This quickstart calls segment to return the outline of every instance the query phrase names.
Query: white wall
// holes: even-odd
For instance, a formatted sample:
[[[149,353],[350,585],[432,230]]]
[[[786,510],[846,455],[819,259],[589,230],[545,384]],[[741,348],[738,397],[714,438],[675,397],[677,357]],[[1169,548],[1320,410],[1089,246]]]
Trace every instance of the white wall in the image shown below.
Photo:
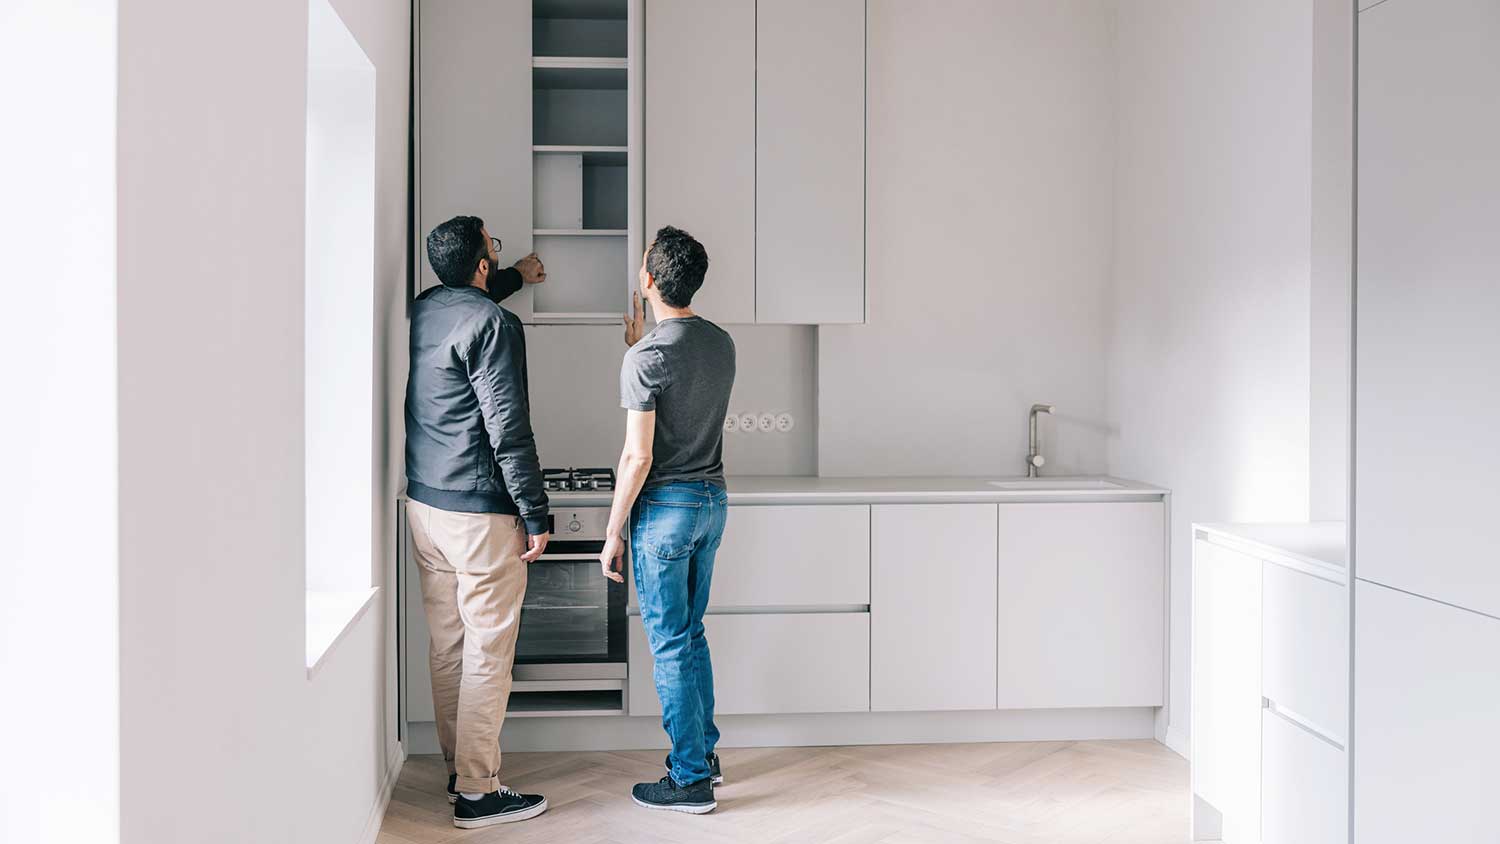
[[[1350,0],[1315,0],[1312,6],[1312,108],[1310,347],[1310,418],[1311,424],[1310,519],[1339,521],[1347,519],[1349,491],[1350,403],[1352,344],[1353,108],[1354,9]]]
[[[121,9],[119,106],[120,608],[122,829],[125,842],[223,841],[354,841],[366,825],[393,750],[388,613],[368,613],[309,680],[303,655],[303,231],[307,7],[305,0],[281,0],[239,6],[175,0],[131,0]],[[334,4],[377,69],[376,221],[377,335],[384,344],[404,296],[409,5],[404,0],[337,0]],[[374,583],[391,583],[395,459],[389,424],[377,431],[375,525]],[[390,407],[386,372],[378,372],[374,412]],[[197,801],[164,784],[186,782],[214,797]]]
[[[1093,0],[946,0],[938,4],[873,0],[868,9],[867,132],[867,325],[819,328],[819,470],[823,475],[1022,474],[1027,445],[1027,410],[1036,401],[1057,404],[1057,415],[1042,422],[1049,472],[1101,472],[1106,468],[1105,355],[1109,315],[1114,99],[1111,5]]]
[[[1145,478],[1172,488],[1170,744],[1182,753],[1187,748],[1190,582],[1190,524],[1195,521],[1301,521],[1309,514],[1309,362],[1311,7],[1295,0],[1239,3],[1222,0],[1132,0],[1118,4],[1118,128],[1115,190],[1114,307],[1108,355],[1110,424],[1109,469],[1120,476]]]
[[[0,485],[0,531],[6,539],[0,571],[0,724],[6,725],[5,768],[0,774],[0,841],[113,843],[119,836],[118,624],[117,451],[115,315],[115,119],[117,8],[116,0],[24,0],[0,4],[0,106],[8,129],[0,135],[0,254],[5,255],[8,300],[0,310],[0,353],[5,412],[0,414],[0,439],[6,450],[5,482]]]
[[[613,467],[617,465],[624,438],[625,412],[619,406],[619,369],[624,350],[621,327],[583,326],[533,326],[526,329],[532,413],[540,460],[546,467]],[[736,344],[737,372],[730,407],[731,412],[791,412],[798,423],[790,433],[726,433],[724,447],[726,472],[743,475],[811,475],[816,473],[816,329],[804,326],[727,325]]]

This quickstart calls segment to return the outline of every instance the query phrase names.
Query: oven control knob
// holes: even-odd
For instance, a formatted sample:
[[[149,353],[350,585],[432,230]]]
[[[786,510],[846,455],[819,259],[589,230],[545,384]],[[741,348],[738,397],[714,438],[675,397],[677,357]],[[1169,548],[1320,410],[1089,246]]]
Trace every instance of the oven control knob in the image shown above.
[[[581,531],[581,523],[576,519],[568,523],[567,528],[568,530],[575,533]]]

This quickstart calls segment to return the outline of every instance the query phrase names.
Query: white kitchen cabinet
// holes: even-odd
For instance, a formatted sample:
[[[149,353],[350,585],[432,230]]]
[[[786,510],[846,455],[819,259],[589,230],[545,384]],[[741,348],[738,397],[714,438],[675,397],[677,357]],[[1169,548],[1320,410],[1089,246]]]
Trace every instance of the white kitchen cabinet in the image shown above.
[[[755,217],[756,321],[773,323],[855,323],[864,322],[865,0],[758,0],[756,7],[755,176]]]
[[[647,243],[660,227],[671,224],[690,231],[705,246],[710,258],[710,270],[693,303],[694,311],[718,323],[754,323],[756,274],[755,233],[756,0],[648,0],[646,22],[646,137],[645,236]]]
[[[870,603],[870,518],[868,505],[788,506],[731,506],[724,535],[716,558],[710,594],[710,608],[852,608]],[[630,605],[639,605],[631,582]]]
[[[1495,236],[1500,199],[1500,5],[1492,0],[1390,0],[1359,13],[1359,91],[1356,472],[1355,518],[1358,577],[1500,617],[1500,569],[1493,554],[1492,523],[1500,505],[1500,448],[1495,448],[1495,419],[1500,416],[1500,379],[1494,374],[1500,346],[1495,327],[1500,320],[1500,239]]]
[[[1354,748],[1353,795],[1355,808],[1353,838],[1359,844],[1409,844],[1413,842],[1492,842],[1497,840],[1494,806],[1497,784],[1496,761],[1500,756],[1500,621],[1360,580],[1355,593]]]
[[[936,505],[879,505],[871,508],[871,708],[878,711],[988,709],[996,707],[996,504],[940,504]]]
[[[1348,597],[1346,584],[1269,563],[1263,569],[1262,695],[1282,710],[1290,713],[1341,745],[1346,742],[1348,705]]]
[[[1164,504],[1157,502],[1024,504],[998,504],[998,707],[1004,709],[1161,706],[1164,702],[1166,565]]]
[[[1223,824],[1209,823],[1195,811],[1193,840],[1222,840],[1230,842],[1257,842],[1260,838],[1261,800],[1261,632],[1262,562],[1252,556],[1199,539],[1193,551],[1191,682],[1191,788],[1195,797],[1213,808]]]
[[[418,228],[415,245],[422,289],[439,283],[426,259],[425,236],[438,224],[458,214],[484,218],[489,234],[502,240],[501,262],[505,267],[533,250],[532,55],[532,1],[528,0],[431,0],[419,4],[419,65]],[[528,287],[504,303],[524,319],[530,319],[532,295]]]
[[[713,664],[717,714],[819,713],[868,711],[870,701],[870,618],[866,612],[840,613],[742,614],[709,614],[704,621]],[[629,651],[629,715],[661,715],[653,677],[653,661],[639,617],[631,617]]]
[[[1262,844],[1335,844],[1348,841],[1347,831],[1349,811],[1346,758],[1342,750],[1319,735],[1284,717],[1271,708],[1263,711],[1262,744]]]

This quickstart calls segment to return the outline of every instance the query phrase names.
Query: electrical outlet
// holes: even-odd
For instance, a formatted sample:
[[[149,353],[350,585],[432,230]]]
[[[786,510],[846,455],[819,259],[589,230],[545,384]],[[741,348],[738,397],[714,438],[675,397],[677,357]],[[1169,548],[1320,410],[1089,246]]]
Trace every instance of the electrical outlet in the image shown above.
[[[740,430],[740,421],[738,415],[729,414],[724,421],[724,431],[727,433],[734,433]]]
[[[758,430],[763,433],[770,433],[776,430],[776,416],[771,413],[767,412],[759,415],[757,422]]]
[[[775,425],[777,431],[783,433],[787,433],[793,430],[795,422],[794,418],[790,412],[783,412],[776,416]]]
[[[749,412],[740,414],[739,419],[740,430],[748,433],[756,431],[758,427],[758,417],[755,413]]]

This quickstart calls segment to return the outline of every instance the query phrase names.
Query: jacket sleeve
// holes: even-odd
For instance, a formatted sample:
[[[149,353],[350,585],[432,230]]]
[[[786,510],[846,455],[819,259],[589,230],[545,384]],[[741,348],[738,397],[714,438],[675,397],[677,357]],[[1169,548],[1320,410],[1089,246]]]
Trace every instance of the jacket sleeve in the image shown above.
[[[498,320],[492,322],[477,334],[466,356],[469,378],[478,399],[484,423],[508,492],[515,502],[529,534],[538,535],[547,532],[549,506],[530,421],[529,400],[526,389],[526,365],[524,343],[518,328]]]
[[[498,304],[518,291],[524,286],[521,273],[512,266],[496,273],[492,279],[490,285],[485,292],[492,301]]]

